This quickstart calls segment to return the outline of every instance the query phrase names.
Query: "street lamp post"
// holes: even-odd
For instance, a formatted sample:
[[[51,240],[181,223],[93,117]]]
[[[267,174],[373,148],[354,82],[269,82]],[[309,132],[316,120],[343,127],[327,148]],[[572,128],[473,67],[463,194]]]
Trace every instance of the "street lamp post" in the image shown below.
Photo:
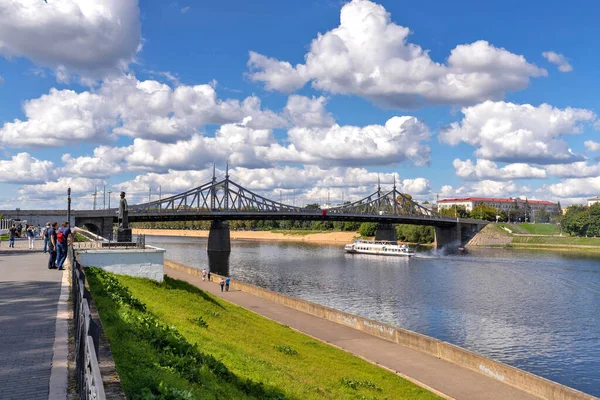
[[[70,225],[71,217],[71,188],[69,187],[67,191],[68,197],[67,217],[67,221],[69,222]]]
[[[110,204],[110,200],[112,191],[109,189],[107,193],[108,193],[108,206],[109,210],[111,208]]]

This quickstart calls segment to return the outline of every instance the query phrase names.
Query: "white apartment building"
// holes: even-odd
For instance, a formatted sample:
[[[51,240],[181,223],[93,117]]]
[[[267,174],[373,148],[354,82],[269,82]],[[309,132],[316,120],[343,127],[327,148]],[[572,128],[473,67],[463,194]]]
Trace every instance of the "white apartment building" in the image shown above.
[[[472,197],[466,198],[457,198],[443,199],[438,201],[438,210],[447,209],[453,206],[463,207],[470,213],[474,207],[481,204],[488,206],[507,212],[514,207],[515,202],[520,209],[525,205],[525,199],[515,198],[494,198]],[[549,213],[553,214],[558,213],[558,204],[549,201],[539,200],[527,200],[532,212],[532,217],[535,216],[536,212],[543,208]]]
[[[595,197],[587,200],[587,205],[590,206],[592,205],[600,202],[600,197]]]

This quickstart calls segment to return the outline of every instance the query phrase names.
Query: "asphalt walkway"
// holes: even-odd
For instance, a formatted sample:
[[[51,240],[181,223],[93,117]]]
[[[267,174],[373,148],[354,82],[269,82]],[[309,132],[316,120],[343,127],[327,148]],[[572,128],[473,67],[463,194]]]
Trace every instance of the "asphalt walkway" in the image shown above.
[[[31,252],[24,250],[9,251],[3,242],[0,254],[0,398],[4,400],[45,400],[49,398],[49,391],[57,315],[57,307],[61,290],[62,272],[47,269],[47,255],[40,252]]]
[[[270,301],[241,291],[232,291],[221,293],[219,285],[215,282],[202,281],[200,277],[165,266],[165,273],[170,277],[188,282],[214,295],[323,341],[389,369],[438,392],[448,398],[470,400],[480,399],[491,400],[531,400],[539,398],[481,374],[454,364],[365,333]]]

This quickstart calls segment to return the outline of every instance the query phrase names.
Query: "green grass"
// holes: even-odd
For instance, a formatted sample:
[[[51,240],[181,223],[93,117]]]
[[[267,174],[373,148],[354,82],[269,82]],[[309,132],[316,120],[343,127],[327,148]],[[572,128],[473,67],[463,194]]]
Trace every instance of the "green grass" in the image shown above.
[[[551,235],[560,234],[560,227],[555,224],[543,224],[525,223],[522,224],[518,224],[519,227],[531,234]]]
[[[347,353],[312,339],[289,328],[219,299],[184,282],[167,278],[160,284],[144,279],[112,275],[93,269],[87,272],[93,298],[98,308],[124,389],[129,399],[332,399],[361,399],[365,400],[404,399],[438,399],[435,395],[395,375]],[[145,389],[146,397],[141,396]]]
[[[559,236],[514,236],[511,243],[518,244],[525,244],[548,245],[573,245],[596,246],[600,246],[600,238],[587,238],[583,237]]]

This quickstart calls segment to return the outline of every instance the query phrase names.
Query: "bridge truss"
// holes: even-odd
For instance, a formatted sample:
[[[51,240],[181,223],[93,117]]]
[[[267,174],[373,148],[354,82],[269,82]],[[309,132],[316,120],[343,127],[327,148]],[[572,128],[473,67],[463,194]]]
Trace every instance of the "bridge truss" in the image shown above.
[[[225,179],[219,180],[213,176],[212,181],[183,193],[156,201],[128,206],[130,218],[136,219],[136,215],[148,218],[171,215],[179,215],[202,214],[219,215],[223,218],[232,219],[251,215],[257,219],[262,213],[270,219],[280,216],[288,219],[296,215],[300,218],[315,215],[336,217],[351,216],[394,216],[419,217],[429,220],[444,220],[448,218],[434,212],[420,205],[411,198],[397,190],[395,182],[392,191],[382,192],[380,185],[376,192],[355,202],[323,210],[318,210],[294,206],[271,200],[243,187],[232,181],[227,173]]]

